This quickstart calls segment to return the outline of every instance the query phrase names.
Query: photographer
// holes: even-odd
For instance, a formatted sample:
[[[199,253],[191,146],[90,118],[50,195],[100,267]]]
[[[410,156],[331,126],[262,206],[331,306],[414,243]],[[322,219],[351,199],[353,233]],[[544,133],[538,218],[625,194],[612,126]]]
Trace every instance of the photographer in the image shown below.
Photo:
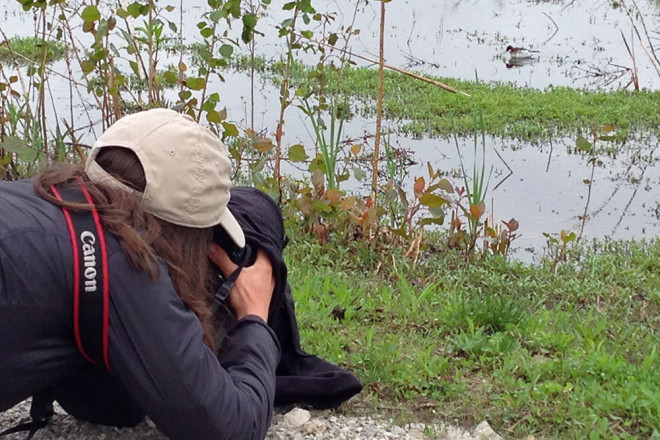
[[[227,297],[236,319],[226,333],[220,357],[214,355],[216,333],[211,314],[213,292],[210,261],[225,275],[233,274],[236,266],[221,247],[212,242],[213,226],[222,228],[238,248],[246,244],[242,229],[227,207],[230,195],[230,163],[226,148],[215,135],[187,116],[166,109],[154,109],[121,118],[96,141],[84,168],[60,165],[46,170],[32,180],[0,183],[0,412],[33,395],[31,434],[49,420],[53,399],[79,420],[117,426],[134,426],[147,414],[164,434],[173,439],[264,439],[271,417],[275,395],[275,373],[281,351],[275,334],[266,324],[275,281],[270,259],[260,250],[254,263],[241,271]],[[83,331],[89,318],[80,312],[87,302],[93,300],[104,325],[97,341]]]

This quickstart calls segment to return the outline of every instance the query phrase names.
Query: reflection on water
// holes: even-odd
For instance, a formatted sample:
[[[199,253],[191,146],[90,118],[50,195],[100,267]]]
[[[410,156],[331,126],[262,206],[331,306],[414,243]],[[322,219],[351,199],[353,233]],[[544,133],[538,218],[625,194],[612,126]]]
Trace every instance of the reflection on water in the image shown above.
[[[428,74],[459,79],[507,82],[542,89],[550,85],[589,88],[606,86],[613,88],[625,86],[629,82],[633,61],[626,44],[634,54],[641,88],[654,89],[660,87],[660,77],[646,52],[651,44],[656,45],[660,26],[660,3],[655,0],[623,0],[616,2],[599,0],[560,1],[500,0],[398,0],[387,4],[385,40],[387,63],[403,67],[411,66]],[[353,0],[311,1],[320,12],[335,13],[334,30],[351,25],[354,11],[357,5],[355,28],[361,31],[352,41],[352,52],[376,59],[378,54],[378,38],[380,2],[357,2]],[[279,2],[273,2],[268,15],[259,21],[264,36],[256,39],[256,50],[268,57],[281,58],[285,52],[282,39],[278,38],[276,26],[290,16],[290,11],[282,11]],[[7,0],[8,5],[1,13],[5,17],[0,25],[8,35],[30,34],[34,23],[31,14],[22,13],[18,1]],[[187,0],[184,7],[183,34],[189,42],[199,33],[196,25],[205,8],[206,0]],[[507,45],[526,47],[538,51],[537,62],[511,61],[504,55]],[[179,24],[178,3],[174,11],[164,16]],[[625,6],[639,6],[639,14],[628,16]],[[646,39],[642,26],[646,27],[651,41]],[[635,25],[642,39],[635,37]]]
[[[527,249],[539,250],[545,242],[544,233],[557,233],[563,229],[577,233],[581,230],[584,216],[584,238],[640,239],[660,236],[660,220],[655,214],[659,204],[660,173],[659,140],[651,137],[622,147],[616,156],[596,153],[594,162],[591,157],[571,153],[575,144],[575,139],[561,139],[534,146],[524,145],[486,136],[487,154],[486,162],[494,167],[487,198],[488,209],[496,219],[508,220],[511,216],[519,220],[521,237],[514,242],[518,259],[533,260],[535,255],[525,255]],[[417,170],[411,170],[412,175],[423,175],[427,161],[441,170],[458,169],[458,154],[453,142],[434,139],[425,139],[418,141],[401,140],[402,143],[418,152],[420,163]],[[472,164],[474,148],[473,139],[462,139],[459,147],[465,163]],[[589,198],[589,180],[591,180],[591,194]]]
[[[519,0],[460,0],[441,2],[434,0],[398,0],[387,4],[386,56],[389,64],[414,67],[427,74],[471,80],[512,82],[522,86],[544,88],[550,85],[597,87],[622,87],[629,81],[626,68],[632,64],[621,35],[630,38],[632,22],[621,8],[612,8],[609,2],[598,0],[535,2]],[[576,139],[549,140],[539,145],[523,145],[519,142],[487,137],[487,160],[494,168],[487,199],[489,212],[497,219],[517,218],[522,236],[513,243],[519,259],[532,260],[546,242],[543,232],[556,233],[563,229],[577,233],[584,225],[584,238],[642,238],[660,236],[660,170],[658,140],[654,138],[627,142],[614,154],[599,152],[593,169],[588,157],[572,154]],[[459,168],[459,158],[453,141],[434,139],[412,139],[391,135],[388,139],[395,147],[412,151],[416,165],[410,168],[406,185],[410,186],[413,178],[426,174],[426,163],[447,174]],[[229,73],[225,83],[214,82],[211,87],[219,93],[231,119],[244,128],[248,125],[251,84],[245,75]],[[362,31],[354,41],[353,51],[376,59],[379,1],[360,5],[355,26]],[[276,87],[264,82],[257,87],[255,129],[273,134],[278,117],[279,95]],[[260,22],[265,35],[256,41],[257,51],[268,57],[280,57],[284,52],[274,26],[288,15],[273,5],[271,15]],[[285,145],[303,144],[312,148],[313,137],[302,115],[294,107],[287,110],[284,140]],[[30,35],[33,23],[32,14],[21,13],[18,2],[10,1],[0,25],[7,35]],[[55,121],[56,113],[69,114],[69,88],[61,79],[54,77],[49,80],[54,106],[48,117]],[[347,26],[356,0],[313,1],[318,8],[338,12],[335,27]],[[657,73],[636,40],[640,86],[657,89],[660,85]],[[195,26],[206,0],[185,1],[184,32],[190,42],[198,31]],[[374,132],[374,120],[357,118],[346,125],[347,138],[360,138]],[[659,29],[658,1],[638,0],[649,30]],[[76,117],[97,122],[92,101],[82,98],[74,104]],[[528,58],[507,57],[507,45],[524,46],[539,52]],[[473,139],[461,139],[460,151],[466,164],[472,164]],[[94,132],[80,135],[85,140],[94,137]],[[54,66],[66,75],[65,65]]]

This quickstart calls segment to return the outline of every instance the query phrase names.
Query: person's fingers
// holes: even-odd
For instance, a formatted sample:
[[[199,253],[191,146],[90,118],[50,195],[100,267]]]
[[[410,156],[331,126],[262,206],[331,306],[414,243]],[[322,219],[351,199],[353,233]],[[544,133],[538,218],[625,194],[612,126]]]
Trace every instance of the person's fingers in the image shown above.
[[[250,314],[260,316],[267,322],[269,307],[275,285],[275,279],[273,273],[272,265],[266,253],[262,250],[258,250],[257,258],[254,264],[243,269],[229,294],[229,299],[232,306],[238,319]]]
[[[253,266],[257,266],[260,270],[268,270],[272,271],[272,266],[269,258],[265,252],[261,249],[257,249],[257,256],[253,265]]]
[[[236,264],[232,262],[225,250],[222,247],[215,243],[211,243],[208,248],[208,255],[210,260],[222,271],[225,276],[227,276],[233,272],[237,268]]]

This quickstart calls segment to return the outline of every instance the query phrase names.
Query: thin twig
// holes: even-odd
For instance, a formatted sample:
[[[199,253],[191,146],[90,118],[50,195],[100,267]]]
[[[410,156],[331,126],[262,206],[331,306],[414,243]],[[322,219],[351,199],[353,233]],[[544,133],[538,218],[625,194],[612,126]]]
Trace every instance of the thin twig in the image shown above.
[[[509,178],[514,174],[513,171],[497,150],[498,149],[494,148],[493,149],[496,154],[500,159],[504,165],[505,165],[509,172],[509,174],[494,187],[493,191],[494,191],[500,186]]]
[[[552,18],[551,16],[544,12],[542,12],[553,24],[555,26],[555,30],[553,34],[546,40],[540,45],[544,45],[552,39],[557,33],[559,29],[556,23]]]
[[[405,70],[387,63],[382,64],[386,68],[411,77],[427,83],[443,89],[452,93],[459,94],[469,97],[470,95],[462,91],[458,91],[454,88],[443,83]],[[375,64],[379,64],[379,61],[369,57],[347,50],[346,52],[353,57]],[[309,40],[315,43],[329,47],[334,47],[328,43],[311,39]]]

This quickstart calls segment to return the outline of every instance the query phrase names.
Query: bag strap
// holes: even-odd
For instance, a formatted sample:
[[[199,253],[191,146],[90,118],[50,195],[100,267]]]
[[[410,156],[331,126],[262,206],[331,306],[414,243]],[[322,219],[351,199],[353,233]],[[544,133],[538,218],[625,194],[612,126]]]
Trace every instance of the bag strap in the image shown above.
[[[76,343],[79,350],[86,359],[95,364],[104,364],[108,371],[112,371],[109,362],[109,287],[107,250],[105,237],[100,218],[92,199],[87,189],[80,180],[76,179],[84,196],[85,202],[91,205],[91,212],[81,211],[71,212],[67,207],[62,207],[71,240],[73,256],[74,288],[73,304],[74,332]],[[54,185],[49,189],[58,200],[63,200],[59,191]]]
[[[54,413],[53,402],[52,389],[47,389],[34,395],[32,399],[30,411],[31,421],[20,424],[4,430],[0,433],[0,437],[24,431],[28,431],[28,433],[24,440],[28,440],[32,439],[36,432],[40,429],[46,427]]]

